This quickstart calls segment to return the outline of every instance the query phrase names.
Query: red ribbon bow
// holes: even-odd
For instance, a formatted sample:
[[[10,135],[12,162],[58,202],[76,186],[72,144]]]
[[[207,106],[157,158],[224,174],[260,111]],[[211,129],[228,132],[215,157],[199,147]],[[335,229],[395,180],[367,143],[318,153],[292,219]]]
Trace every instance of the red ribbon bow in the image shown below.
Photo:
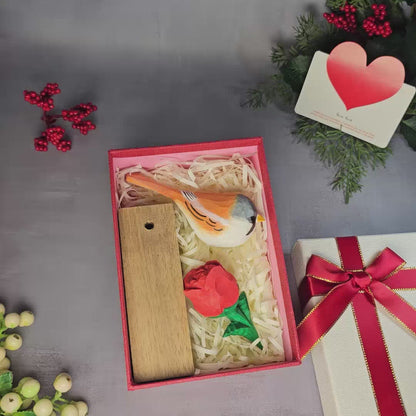
[[[301,301],[304,307],[311,297],[327,295],[304,319],[298,326],[298,333],[302,358],[310,351],[331,328],[351,303],[353,311],[378,409],[380,416],[405,416],[406,412],[400,395],[376,310],[376,300],[382,305],[405,327],[416,335],[416,310],[394,291],[394,289],[416,289],[416,269],[404,269],[405,261],[389,248],[384,249],[370,266],[364,267],[357,238],[353,237],[336,238],[342,264],[341,268],[318,256],[312,255],[307,266],[306,275],[299,288]]]

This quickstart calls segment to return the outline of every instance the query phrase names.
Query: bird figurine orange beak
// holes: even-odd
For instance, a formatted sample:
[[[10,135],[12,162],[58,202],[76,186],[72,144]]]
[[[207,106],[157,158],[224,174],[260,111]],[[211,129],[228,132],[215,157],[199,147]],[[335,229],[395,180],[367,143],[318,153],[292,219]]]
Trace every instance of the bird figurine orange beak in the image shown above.
[[[217,247],[235,247],[245,243],[254,230],[257,222],[265,222],[264,217],[257,213],[254,203],[245,195],[238,193],[224,193],[183,191],[164,185],[141,173],[126,174],[125,181],[133,185],[143,187],[161,194],[173,200],[178,207],[183,213],[197,236],[207,245]]]

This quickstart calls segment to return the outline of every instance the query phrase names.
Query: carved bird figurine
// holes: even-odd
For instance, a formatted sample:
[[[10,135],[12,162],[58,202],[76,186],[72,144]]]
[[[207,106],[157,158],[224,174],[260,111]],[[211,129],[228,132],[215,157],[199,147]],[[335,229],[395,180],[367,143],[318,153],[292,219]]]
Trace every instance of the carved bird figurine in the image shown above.
[[[131,184],[149,189],[161,194],[173,200],[185,216],[198,237],[208,245],[216,247],[235,247],[244,243],[253,231],[257,222],[261,222],[265,219],[258,214],[254,203],[246,196],[236,192],[228,193],[202,192],[181,191],[157,182],[151,178],[141,173],[136,173],[126,174],[125,180]]]

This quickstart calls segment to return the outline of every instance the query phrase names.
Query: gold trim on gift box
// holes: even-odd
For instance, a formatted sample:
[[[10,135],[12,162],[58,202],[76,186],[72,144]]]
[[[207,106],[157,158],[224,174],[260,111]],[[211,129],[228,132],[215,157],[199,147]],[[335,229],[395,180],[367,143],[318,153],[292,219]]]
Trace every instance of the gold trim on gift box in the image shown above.
[[[406,263],[404,260],[403,263],[400,265],[385,277],[379,281],[382,282],[392,277],[396,274],[401,270],[404,270],[404,266]]]
[[[377,309],[375,306],[375,311],[381,336],[382,338],[388,361],[395,385],[396,389],[402,408],[405,409],[403,400],[400,391],[395,373],[393,367],[391,359],[387,345],[382,328]],[[367,357],[362,343],[361,334],[359,329],[354,306],[351,303],[351,306],[353,311],[353,315],[356,327],[359,340],[367,369],[367,373],[372,389],[374,398],[377,408],[379,415],[381,416],[378,404],[372,379],[370,370],[368,364]],[[375,299],[374,295],[369,287],[369,290],[374,300]]]
[[[393,318],[406,330],[412,335],[416,335],[416,332],[415,332],[410,328],[402,321],[379,302],[377,303],[380,304],[383,308],[384,310],[388,312],[389,315]],[[416,312],[416,308],[414,307],[403,298],[394,290],[388,287],[387,287],[390,291],[394,292],[398,297],[412,309]],[[413,289],[409,289],[407,290],[411,290]]]
[[[378,404],[377,398],[376,397],[375,390],[371,376],[367,358],[363,345],[363,344],[360,331],[359,332],[358,322],[357,322],[355,309],[352,303],[351,302],[351,306],[353,315],[354,323],[355,321],[356,330],[360,344],[365,363],[367,369],[367,373],[372,390],[373,394],[374,401],[376,405],[377,409],[378,415],[381,416],[380,410]]]
[[[309,274],[308,274],[304,276],[307,277],[311,277],[316,279],[319,280],[334,284],[339,284],[347,282],[349,280],[347,280],[344,282],[340,282],[328,279],[323,278],[315,275]],[[322,295],[318,295],[316,296],[320,296]],[[340,270],[342,271],[341,268]],[[312,297],[314,297],[313,295]]]
[[[301,358],[302,361],[306,356],[321,340],[333,327],[335,325],[345,312],[348,307],[351,303],[349,303],[344,310],[329,329],[324,333],[322,335],[311,347]],[[314,306],[302,320],[298,325],[297,328],[299,328],[304,322],[319,306],[325,299],[330,294],[335,290],[341,286],[337,285],[326,294],[317,305]]]

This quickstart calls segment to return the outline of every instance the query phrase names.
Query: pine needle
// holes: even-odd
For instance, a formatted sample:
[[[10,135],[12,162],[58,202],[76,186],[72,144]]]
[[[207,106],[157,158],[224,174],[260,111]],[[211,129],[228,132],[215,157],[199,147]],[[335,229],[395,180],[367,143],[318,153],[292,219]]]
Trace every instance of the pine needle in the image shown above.
[[[246,99],[242,104],[242,106],[249,107],[255,109],[262,108],[279,100],[286,104],[292,103],[294,99],[294,94],[292,88],[285,82],[281,73],[279,72],[273,75],[266,81],[258,84],[255,88],[248,90]]]
[[[331,183],[332,189],[343,192],[345,203],[348,203],[352,195],[362,189],[362,180],[366,175],[368,168],[374,169],[381,166],[385,167],[386,159],[392,152],[390,147],[383,149],[366,142],[359,140],[354,137],[343,132],[322,124],[313,120],[302,117],[296,122],[296,128],[295,132],[299,141],[311,145],[318,158],[326,168],[332,168],[335,173],[334,177]]]

